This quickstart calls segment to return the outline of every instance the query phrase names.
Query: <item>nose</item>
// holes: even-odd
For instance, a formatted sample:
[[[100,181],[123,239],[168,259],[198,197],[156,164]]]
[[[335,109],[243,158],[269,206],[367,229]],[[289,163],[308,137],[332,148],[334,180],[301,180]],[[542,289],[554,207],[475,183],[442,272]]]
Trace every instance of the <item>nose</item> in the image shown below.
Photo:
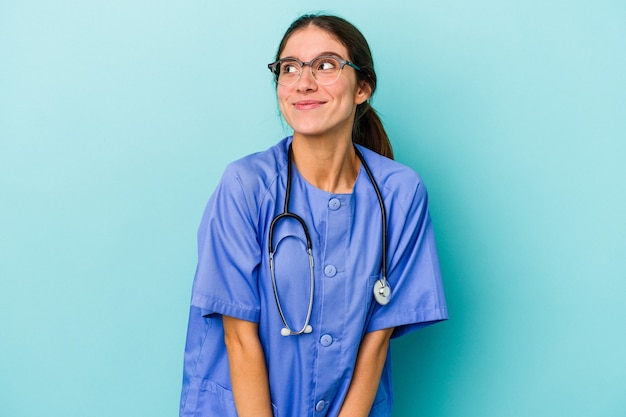
[[[296,89],[299,91],[310,91],[316,89],[317,83],[313,77],[310,65],[304,65],[300,77],[296,83]]]

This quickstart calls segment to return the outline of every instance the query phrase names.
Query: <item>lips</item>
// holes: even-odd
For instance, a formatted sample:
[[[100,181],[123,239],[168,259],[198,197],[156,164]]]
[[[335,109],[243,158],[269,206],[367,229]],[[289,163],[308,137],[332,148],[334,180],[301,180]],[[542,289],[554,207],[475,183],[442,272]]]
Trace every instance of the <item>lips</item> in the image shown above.
[[[315,109],[321,106],[327,102],[324,102],[326,101],[306,99],[308,100],[300,100],[294,103],[294,107],[298,110],[310,110]]]

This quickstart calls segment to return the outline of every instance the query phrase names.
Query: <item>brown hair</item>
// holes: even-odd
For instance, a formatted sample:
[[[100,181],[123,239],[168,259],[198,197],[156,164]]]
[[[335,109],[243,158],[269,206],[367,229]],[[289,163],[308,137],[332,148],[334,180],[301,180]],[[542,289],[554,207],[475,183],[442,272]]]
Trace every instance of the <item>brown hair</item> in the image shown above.
[[[285,33],[280,43],[275,59],[278,60],[290,37],[297,31],[312,25],[324,30],[337,39],[348,51],[349,55],[348,59],[362,69],[357,72],[358,80],[368,83],[371,88],[373,95],[376,88],[377,78],[374,69],[372,55],[368,43],[360,31],[353,25],[344,19],[336,16],[317,14],[308,14],[300,17],[291,24]],[[392,147],[379,116],[368,100],[357,106],[352,135],[352,141],[389,158],[393,159]]]

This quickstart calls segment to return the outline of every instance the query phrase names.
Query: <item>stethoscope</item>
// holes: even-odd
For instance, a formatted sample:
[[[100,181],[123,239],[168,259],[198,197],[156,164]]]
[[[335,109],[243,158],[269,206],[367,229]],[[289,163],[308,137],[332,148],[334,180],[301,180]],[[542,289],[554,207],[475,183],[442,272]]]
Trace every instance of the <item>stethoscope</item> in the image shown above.
[[[309,324],[313,305],[314,283],[314,266],[311,240],[308,228],[302,218],[296,214],[289,212],[289,204],[291,192],[293,151],[290,143],[288,153],[287,180],[283,212],[275,217],[270,224],[268,241],[270,273],[273,291],[278,311],[284,326],[281,330],[281,336],[299,335],[313,332],[312,326]],[[273,244],[274,228],[279,221],[288,218],[294,219],[299,222],[305,234],[309,261],[310,283],[310,290],[309,301],[306,318],[303,327],[297,331],[293,330],[288,324],[279,299],[274,270],[274,259],[275,249]],[[363,166],[373,186],[380,205],[382,227],[381,240],[381,278],[377,280],[373,288],[373,294],[377,304],[386,305],[390,301],[391,289],[387,281],[387,266],[386,257],[387,253],[386,211],[381,193],[371,171],[359,149],[355,146],[355,151]]]

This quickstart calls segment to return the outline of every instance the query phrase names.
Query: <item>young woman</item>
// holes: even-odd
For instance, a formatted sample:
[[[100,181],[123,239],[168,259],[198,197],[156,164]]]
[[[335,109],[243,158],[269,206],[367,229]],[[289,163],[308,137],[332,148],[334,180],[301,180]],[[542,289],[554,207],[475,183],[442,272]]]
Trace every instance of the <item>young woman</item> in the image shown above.
[[[229,165],[207,206],[199,230],[199,260],[193,287],[185,360],[180,416],[219,417],[389,416],[392,402],[389,339],[448,318],[424,184],[413,170],[393,161],[390,143],[380,121],[369,101],[377,85],[372,58],[366,39],[353,25],[333,15],[304,15],[287,29],[270,69],[274,75],[281,113],[294,133],[266,151],[248,156]]]

